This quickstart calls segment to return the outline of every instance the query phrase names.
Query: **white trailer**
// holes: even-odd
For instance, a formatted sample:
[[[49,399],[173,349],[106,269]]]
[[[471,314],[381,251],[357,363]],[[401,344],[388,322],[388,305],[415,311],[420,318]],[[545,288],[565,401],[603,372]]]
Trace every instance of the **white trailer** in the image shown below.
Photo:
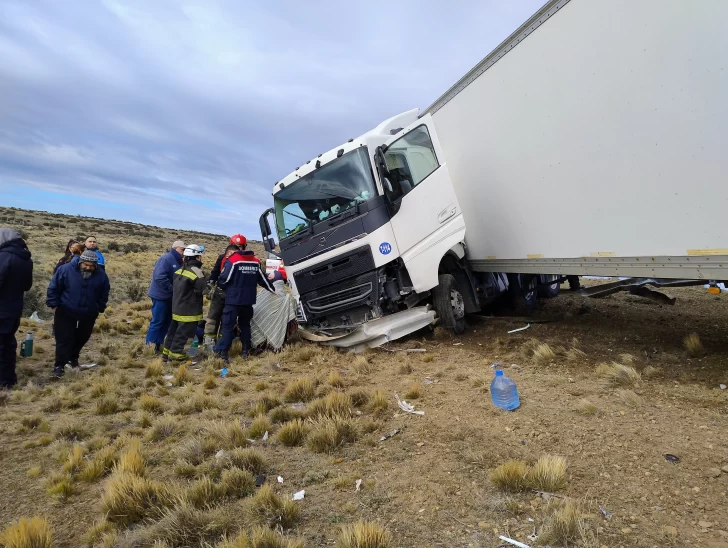
[[[299,320],[320,338],[347,334],[359,344],[377,344],[390,337],[393,324],[398,335],[421,326],[438,316],[443,324],[461,332],[465,313],[474,312],[506,292],[532,304],[537,292],[554,297],[561,276],[595,275],[631,278],[591,294],[654,285],[684,285],[728,280],[728,153],[728,34],[720,27],[728,14],[728,2],[709,0],[693,3],[665,2],[661,0],[551,0],[423,113],[409,111],[386,121],[368,133],[314,158],[275,184],[273,191],[280,253],[299,303]],[[260,224],[267,247],[274,247],[265,213]]]

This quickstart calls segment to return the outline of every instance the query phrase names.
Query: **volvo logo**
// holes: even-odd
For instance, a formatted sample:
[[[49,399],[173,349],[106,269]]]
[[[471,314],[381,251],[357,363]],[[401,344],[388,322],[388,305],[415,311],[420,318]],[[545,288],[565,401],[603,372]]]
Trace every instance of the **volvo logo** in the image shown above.
[[[321,237],[319,241],[319,246],[324,246],[326,243],[326,237]]]

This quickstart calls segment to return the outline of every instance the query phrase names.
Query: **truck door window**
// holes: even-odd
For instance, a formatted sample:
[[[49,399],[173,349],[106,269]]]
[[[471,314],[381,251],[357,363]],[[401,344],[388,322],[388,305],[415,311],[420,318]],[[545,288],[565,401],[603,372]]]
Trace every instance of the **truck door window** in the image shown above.
[[[407,133],[388,147],[385,157],[390,174],[391,182],[395,188],[400,187],[403,196],[439,167],[436,155],[426,125],[421,125]]]

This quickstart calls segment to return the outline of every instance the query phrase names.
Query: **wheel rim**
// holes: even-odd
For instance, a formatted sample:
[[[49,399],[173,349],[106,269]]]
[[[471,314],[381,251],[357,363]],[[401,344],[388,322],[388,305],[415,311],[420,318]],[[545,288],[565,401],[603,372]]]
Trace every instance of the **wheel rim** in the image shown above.
[[[451,305],[455,319],[458,320],[464,317],[465,311],[464,301],[461,294],[456,290],[452,289],[450,295]]]
[[[528,292],[524,292],[523,297],[526,301],[530,301],[534,296],[536,292],[538,284],[538,278],[534,276],[529,281],[527,286],[529,290]],[[523,278],[520,279],[523,281]]]

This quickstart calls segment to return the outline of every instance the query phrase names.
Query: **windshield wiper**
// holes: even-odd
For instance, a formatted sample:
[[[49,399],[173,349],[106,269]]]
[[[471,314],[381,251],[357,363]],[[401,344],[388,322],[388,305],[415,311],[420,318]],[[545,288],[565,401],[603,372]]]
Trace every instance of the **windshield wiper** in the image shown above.
[[[313,222],[309,219],[298,215],[288,211],[284,209],[283,212],[287,214],[295,217],[302,220],[306,223],[308,228],[312,231],[313,229]]]

